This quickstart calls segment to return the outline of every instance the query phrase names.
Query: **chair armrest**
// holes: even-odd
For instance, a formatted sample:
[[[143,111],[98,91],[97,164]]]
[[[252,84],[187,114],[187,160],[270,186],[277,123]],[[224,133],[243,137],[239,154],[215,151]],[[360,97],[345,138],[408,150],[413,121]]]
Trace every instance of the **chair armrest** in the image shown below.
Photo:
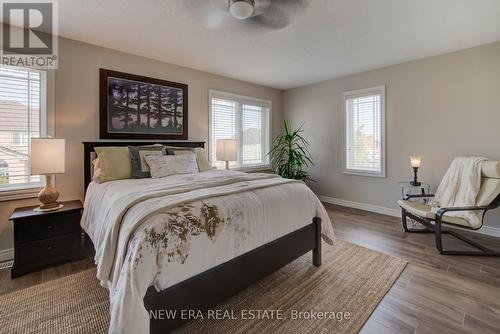
[[[403,199],[407,200],[411,198],[425,198],[434,197],[434,194],[417,194],[413,195],[408,195]]]
[[[464,207],[449,207],[441,208],[436,212],[436,216],[437,218],[442,219],[443,215],[447,212],[458,211],[471,211],[488,210],[491,208],[488,206],[468,206]]]

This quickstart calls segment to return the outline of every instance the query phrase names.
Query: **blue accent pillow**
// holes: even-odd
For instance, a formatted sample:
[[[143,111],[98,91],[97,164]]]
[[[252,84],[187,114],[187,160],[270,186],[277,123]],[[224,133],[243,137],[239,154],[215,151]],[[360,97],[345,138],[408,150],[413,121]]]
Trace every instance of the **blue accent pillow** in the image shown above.
[[[132,167],[132,174],[134,178],[150,178],[151,176],[149,167],[144,159],[144,155],[167,155],[167,151],[165,146],[161,145],[153,145],[149,146],[128,146]]]

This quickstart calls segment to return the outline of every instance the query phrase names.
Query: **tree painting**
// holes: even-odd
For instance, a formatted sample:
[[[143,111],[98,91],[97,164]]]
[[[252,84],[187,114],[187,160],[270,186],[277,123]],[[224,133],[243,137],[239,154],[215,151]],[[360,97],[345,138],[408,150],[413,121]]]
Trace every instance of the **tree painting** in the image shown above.
[[[181,88],[135,81],[112,77],[108,77],[107,84],[107,103],[108,131],[118,133],[170,134],[182,134],[183,130],[183,118],[184,120],[183,108],[184,94]]]

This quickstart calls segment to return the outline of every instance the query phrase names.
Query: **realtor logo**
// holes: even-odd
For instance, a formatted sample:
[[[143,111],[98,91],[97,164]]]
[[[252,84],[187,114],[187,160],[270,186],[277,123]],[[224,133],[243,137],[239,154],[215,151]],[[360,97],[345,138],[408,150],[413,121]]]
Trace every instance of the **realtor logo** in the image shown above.
[[[56,23],[57,13],[56,2],[49,0],[33,0],[29,1],[1,0],[2,33],[1,64],[5,65],[46,68],[57,68],[57,21]]]

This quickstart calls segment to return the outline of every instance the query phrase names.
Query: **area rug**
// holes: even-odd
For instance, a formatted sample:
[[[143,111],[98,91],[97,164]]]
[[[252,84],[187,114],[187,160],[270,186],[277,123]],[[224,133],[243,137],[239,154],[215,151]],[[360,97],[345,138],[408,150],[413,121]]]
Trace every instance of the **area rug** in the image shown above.
[[[305,255],[209,311],[178,329],[178,333],[357,333],[404,269],[406,261],[337,239],[334,247],[323,244],[323,265],[319,268],[311,266],[311,253]],[[7,333],[106,333],[109,322],[108,291],[101,287],[95,277],[95,269],[91,269],[22,290],[0,296],[0,331]]]

